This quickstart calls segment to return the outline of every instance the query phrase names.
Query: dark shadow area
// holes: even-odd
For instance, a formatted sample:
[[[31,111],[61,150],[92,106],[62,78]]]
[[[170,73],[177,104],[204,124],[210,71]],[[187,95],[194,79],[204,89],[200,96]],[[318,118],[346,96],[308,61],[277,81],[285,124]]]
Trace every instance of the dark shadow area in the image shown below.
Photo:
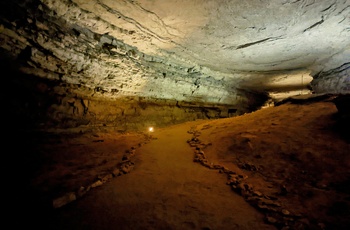
[[[350,143],[350,95],[348,94],[346,95],[340,95],[333,99],[332,101],[336,106],[338,111],[333,117],[336,122],[335,126],[334,127],[335,131],[339,132],[342,137],[349,143]]]

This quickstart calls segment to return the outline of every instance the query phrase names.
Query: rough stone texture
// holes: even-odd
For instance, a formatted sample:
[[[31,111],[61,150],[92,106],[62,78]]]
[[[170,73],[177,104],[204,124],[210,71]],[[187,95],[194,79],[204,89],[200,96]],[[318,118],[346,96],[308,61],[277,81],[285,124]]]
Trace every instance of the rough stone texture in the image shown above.
[[[229,117],[230,108],[234,105],[217,104],[198,101],[194,102],[178,101],[169,99],[134,96],[129,96],[118,98],[109,98],[105,96],[103,92],[72,84],[64,84],[58,85],[54,82],[47,80],[38,80],[34,77],[29,75],[23,75],[17,76],[13,73],[9,76],[16,76],[17,82],[12,82],[10,89],[16,88],[16,93],[7,100],[5,100],[5,106],[8,110],[9,120],[14,121],[11,125],[18,128],[43,129],[58,128],[62,129],[79,127],[89,129],[93,127],[96,128],[111,129],[116,131],[139,130],[145,130],[149,126],[153,126],[162,127],[171,124],[175,124],[191,120]],[[248,111],[253,110],[255,105],[263,102],[263,98],[256,98],[246,92],[247,98],[242,98],[245,102],[236,109],[234,115],[241,114]]]
[[[349,60],[350,56],[350,48],[322,62],[315,68],[319,71],[314,74],[314,78],[311,83],[312,87],[315,92],[322,92],[326,91],[329,93],[333,93],[348,94],[350,91],[350,64]],[[336,68],[332,68],[332,66],[339,66]]]
[[[14,0],[0,3],[0,59],[4,68],[10,70],[5,79],[12,79],[8,86],[15,89],[23,82],[13,77],[13,70],[24,78],[36,78],[35,84],[27,84],[24,88],[29,91],[39,88],[56,102],[51,104],[47,101],[46,107],[38,106],[50,119],[69,126],[65,120],[74,120],[70,126],[87,124],[96,125],[103,121],[114,126],[119,117],[158,114],[168,120],[183,116],[188,120],[198,117],[222,117],[230,107],[237,109],[239,114],[251,111],[263,105],[268,93],[294,92],[300,93],[308,87],[310,81],[303,81],[303,76],[314,76],[311,86],[315,93],[350,93],[349,69],[350,5],[348,0],[249,1],[215,0],[207,1],[191,0],[150,1],[112,0],[34,0],[22,1]],[[195,115],[187,110],[195,108],[210,108],[208,112],[200,111]],[[172,108],[160,114],[158,107],[166,105]],[[24,100],[17,98],[12,104],[29,104]],[[143,113],[145,103],[149,103],[153,109]],[[22,113],[28,115],[29,109],[25,106]],[[103,111],[93,104],[105,105]],[[124,106],[114,106],[111,101],[115,102]],[[33,104],[38,95],[32,95]],[[185,109],[180,113],[175,111],[180,108]],[[37,78],[42,80],[44,84],[38,83]],[[48,123],[45,119],[36,122]],[[141,122],[137,119],[128,123]],[[154,116],[151,121],[159,119]]]

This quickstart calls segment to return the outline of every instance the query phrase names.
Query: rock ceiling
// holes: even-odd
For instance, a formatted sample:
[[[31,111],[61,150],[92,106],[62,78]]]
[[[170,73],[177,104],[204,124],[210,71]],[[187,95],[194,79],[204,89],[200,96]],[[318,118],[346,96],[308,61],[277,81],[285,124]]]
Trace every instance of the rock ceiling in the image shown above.
[[[232,104],[240,95],[239,90],[258,91],[266,91],[272,93],[303,91],[313,78],[311,85],[314,92],[327,93],[349,93],[350,89],[350,0],[252,0],[248,1],[234,0],[85,0],[32,0],[1,3],[1,50],[14,60],[21,61],[20,70],[41,77],[84,86],[105,92],[108,97],[137,96],[172,99],[187,101],[203,100],[207,102]]]

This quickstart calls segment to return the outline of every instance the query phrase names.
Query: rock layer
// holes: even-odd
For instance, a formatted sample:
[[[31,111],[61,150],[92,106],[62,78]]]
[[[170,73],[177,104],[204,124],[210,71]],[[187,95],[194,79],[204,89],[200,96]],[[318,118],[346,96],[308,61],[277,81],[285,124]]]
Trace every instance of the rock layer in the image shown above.
[[[18,88],[23,79],[35,79],[33,83],[20,86],[34,92],[38,89],[60,103],[46,104],[46,116],[68,126],[63,117],[72,120],[71,126],[86,124],[95,125],[103,120],[112,125],[117,125],[109,121],[111,116],[118,120],[126,114],[136,117],[141,114],[142,106],[130,113],[123,107],[134,107],[133,103],[163,106],[170,106],[173,115],[166,115],[165,119],[183,120],[179,114],[176,110],[182,108],[182,114],[188,120],[203,116],[208,118],[226,116],[229,108],[237,109],[237,115],[257,109],[266,101],[269,93],[278,91],[299,92],[307,87],[309,82],[289,81],[295,76],[311,74],[314,79],[311,83],[312,90],[317,93],[339,93],[346,94],[350,92],[349,66],[350,8],[347,0],[321,1],[252,1],[248,2],[223,0],[199,1],[129,1],[93,0],[88,2],[77,0],[37,0],[19,1],[1,2],[0,19],[1,59],[3,67],[11,72],[4,77],[11,82],[9,87]],[[92,105],[96,100],[99,105],[104,104],[106,114],[99,118]],[[17,99],[14,104],[28,104],[27,100],[37,100],[37,95],[30,99]],[[146,114],[163,114],[156,109]],[[194,114],[187,109],[202,108]],[[129,104],[114,108],[113,101],[117,104]],[[26,107],[21,111],[26,114],[31,111]],[[282,86],[270,88],[277,82]],[[38,119],[38,123],[49,123]],[[13,79],[14,72],[19,78]]]

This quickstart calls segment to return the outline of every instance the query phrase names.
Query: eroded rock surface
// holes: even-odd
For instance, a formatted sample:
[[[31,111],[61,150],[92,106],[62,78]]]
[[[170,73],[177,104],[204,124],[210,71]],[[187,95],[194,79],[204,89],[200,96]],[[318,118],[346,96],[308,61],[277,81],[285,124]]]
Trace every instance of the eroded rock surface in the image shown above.
[[[73,112],[64,111],[62,115],[70,117],[78,113],[96,113],[88,103],[111,101],[123,103],[125,98],[163,106],[164,102],[176,105],[185,104],[192,108],[205,107],[215,111],[220,107],[219,117],[224,115],[229,108],[237,109],[237,115],[257,109],[266,101],[268,94],[286,92],[295,94],[311,90],[317,93],[349,93],[350,86],[349,71],[349,53],[350,35],[349,0],[297,1],[227,1],[161,1],[128,1],[94,0],[90,1],[70,0],[31,0],[29,1],[9,1],[1,3],[0,19],[1,59],[3,67],[10,70],[4,78],[10,80],[9,87],[17,89],[23,80],[14,78],[20,73],[27,79],[31,77],[44,81],[44,86],[40,83],[28,84],[24,87],[30,91],[38,88],[44,93],[60,91],[55,100],[62,101],[55,107],[45,108],[56,110],[50,115],[50,120],[57,118],[57,113],[61,114],[64,101],[73,106]],[[91,124],[98,124],[95,120],[85,115],[74,120],[89,120]],[[16,103],[28,104],[25,100],[18,99]],[[310,74],[315,79],[309,84],[311,79],[305,80]],[[72,125],[84,123],[86,121],[75,121]],[[50,81],[51,88],[46,86],[46,80]],[[203,115],[201,110],[194,117]],[[205,117],[213,117],[209,115],[204,113]],[[175,110],[180,106],[172,106]],[[194,118],[190,115],[187,120]]]

